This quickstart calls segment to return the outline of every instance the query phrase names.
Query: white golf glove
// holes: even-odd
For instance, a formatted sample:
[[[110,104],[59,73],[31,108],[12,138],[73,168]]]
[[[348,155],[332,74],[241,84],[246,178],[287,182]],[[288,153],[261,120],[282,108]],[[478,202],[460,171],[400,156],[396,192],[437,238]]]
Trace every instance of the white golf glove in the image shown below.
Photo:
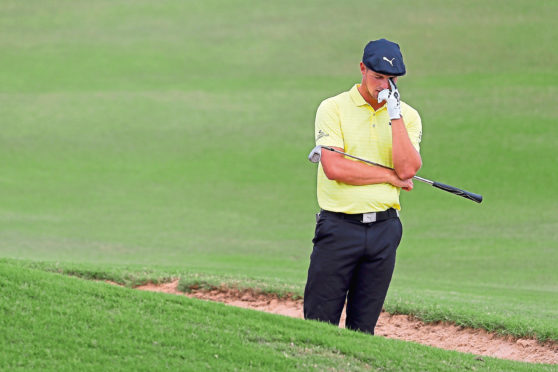
[[[381,101],[386,101],[387,105],[388,114],[391,120],[397,119],[401,119],[400,95],[395,84],[393,83],[391,79],[388,79],[391,89],[385,89],[378,93],[378,103],[383,102]]]

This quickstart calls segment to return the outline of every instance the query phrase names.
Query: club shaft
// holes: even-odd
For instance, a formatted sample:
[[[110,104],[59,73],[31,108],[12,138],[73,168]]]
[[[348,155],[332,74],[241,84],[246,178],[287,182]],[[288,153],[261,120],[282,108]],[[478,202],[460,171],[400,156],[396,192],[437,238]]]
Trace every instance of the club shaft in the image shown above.
[[[482,195],[463,190],[455,187],[438,182],[426,179],[418,176],[414,176],[413,179],[426,183],[434,187],[445,191],[479,203],[481,203],[483,199]],[[353,155],[351,155],[328,146],[321,146],[321,148],[344,155],[345,156],[373,165],[387,169],[394,170],[394,169],[381,164],[376,163]]]

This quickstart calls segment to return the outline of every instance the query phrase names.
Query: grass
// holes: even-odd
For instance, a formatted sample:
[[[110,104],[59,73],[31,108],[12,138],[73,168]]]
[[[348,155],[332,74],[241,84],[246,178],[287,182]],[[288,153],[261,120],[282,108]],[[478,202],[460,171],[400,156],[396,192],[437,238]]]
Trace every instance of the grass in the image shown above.
[[[185,270],[181,267],[160,266],[120,265],[101,266],[93,264],[82,264],[76,263],[72,264],[53,262],[26,261],[9,259],[0,259],[0,263],[32,269],[72,276],[89,280],[114,282],[130,288],[150,283],[160,284],[179,279],[179,289],[186,292],[192,287],[197,287],[209,289],[224,286],[241,290],[251,289],[259,292],[276,294],[280,297],[302,298],[302,291],[300,286],[279,280],[271,280],[267,278],[259,279],[246,276],[232,275],[226,276]]]
[[[268,314],[177,296],[137,291],[36,270],[2,262],[0,266],[0,326],[3,331],[0,337],[0,368],[14,371],[34,369],[47,370],[163,370],[291,370],[427,370],[431,371],[464,370],[508,371],[553,370],[552,366],[536,365],[488,358],[437,349],[416,344],[370,336],[328,326],[324,324]]]
[[[304,159],[311,148],[315,109],[322,99],[348,89],[359,80],[358,63],[365,42],[383,36],[400,42],[409,73],[398,83],[403,99],[419,110],[423,119],[422,176],[482,194],[485,199],[481,206],[421,184],[402,196],[404,235],[386,306],[391,311],[412,313],[426,320],[446,320],[511,334],[558,340],[557,317],[558,208],[556,163],[558,75],[555,71],[557,29],[552,26],[558,5],[552,2],[505,1],[454,3],[432,0],[424,2],[399,1],[389,6],[399,23],[393,27],[393,17],[378,16],[378,3],[317,1],[300,2],[208,1],[198,4],[179,1],[98,1],[90,3],[55,0],[49,2],[5,0],[0,5],[0,217],[0,257],[76,274],[109,276],[129,283],[174,275],[210,283],[227,282],[300,293],[305,280],[314,227],[315,199],[315,168]]]
[[[558,330],[554,321],[557,315],[555,298],[541,289],[521,290],[498,287],[462,285],[458,288],[452,288],[453,283],[424,283],[421,291],[415,293],[415,287],[406,283],[400,283],[391,289],[385,304],[385,309],[391,313],[410,314],[426,322],[450,322],[461,326],[484,329],[488,331],[520,338],[533,338],[542,341],[558,341],[556,337]],[[303,298],[304,283],[243,275],[225,275],[186,270],[179,266],[160,266],[75,264],[0,259],[0,263],[63,274],[91,280],[110,280],[129,287],[133,287],[149,283],[161,283],[179,279],[179,290],[186,292],[193,287],[210,289],[224,286],[230,288],[242,290],[250,289],[259,292],[297,299]]]

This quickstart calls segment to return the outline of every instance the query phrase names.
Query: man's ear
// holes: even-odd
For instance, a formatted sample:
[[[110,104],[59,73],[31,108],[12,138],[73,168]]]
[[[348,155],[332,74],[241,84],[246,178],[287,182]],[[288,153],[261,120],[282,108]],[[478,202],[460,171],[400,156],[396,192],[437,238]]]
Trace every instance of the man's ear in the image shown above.
[[[360,65],[361,75],[362,73],[363,77],[366,72],[366,68],[367,69],[363,62],[361,60]]]

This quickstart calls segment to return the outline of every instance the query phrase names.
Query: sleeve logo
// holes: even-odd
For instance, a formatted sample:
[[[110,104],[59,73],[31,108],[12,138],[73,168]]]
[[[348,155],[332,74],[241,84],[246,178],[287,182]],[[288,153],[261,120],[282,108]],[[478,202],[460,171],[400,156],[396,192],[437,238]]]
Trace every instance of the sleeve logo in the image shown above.
[[[318,134],[316,138],[316,142],[317,141],[324,137],[328,137],[330,135],[326,133],[321,130],[320,131],[319,129]]]

